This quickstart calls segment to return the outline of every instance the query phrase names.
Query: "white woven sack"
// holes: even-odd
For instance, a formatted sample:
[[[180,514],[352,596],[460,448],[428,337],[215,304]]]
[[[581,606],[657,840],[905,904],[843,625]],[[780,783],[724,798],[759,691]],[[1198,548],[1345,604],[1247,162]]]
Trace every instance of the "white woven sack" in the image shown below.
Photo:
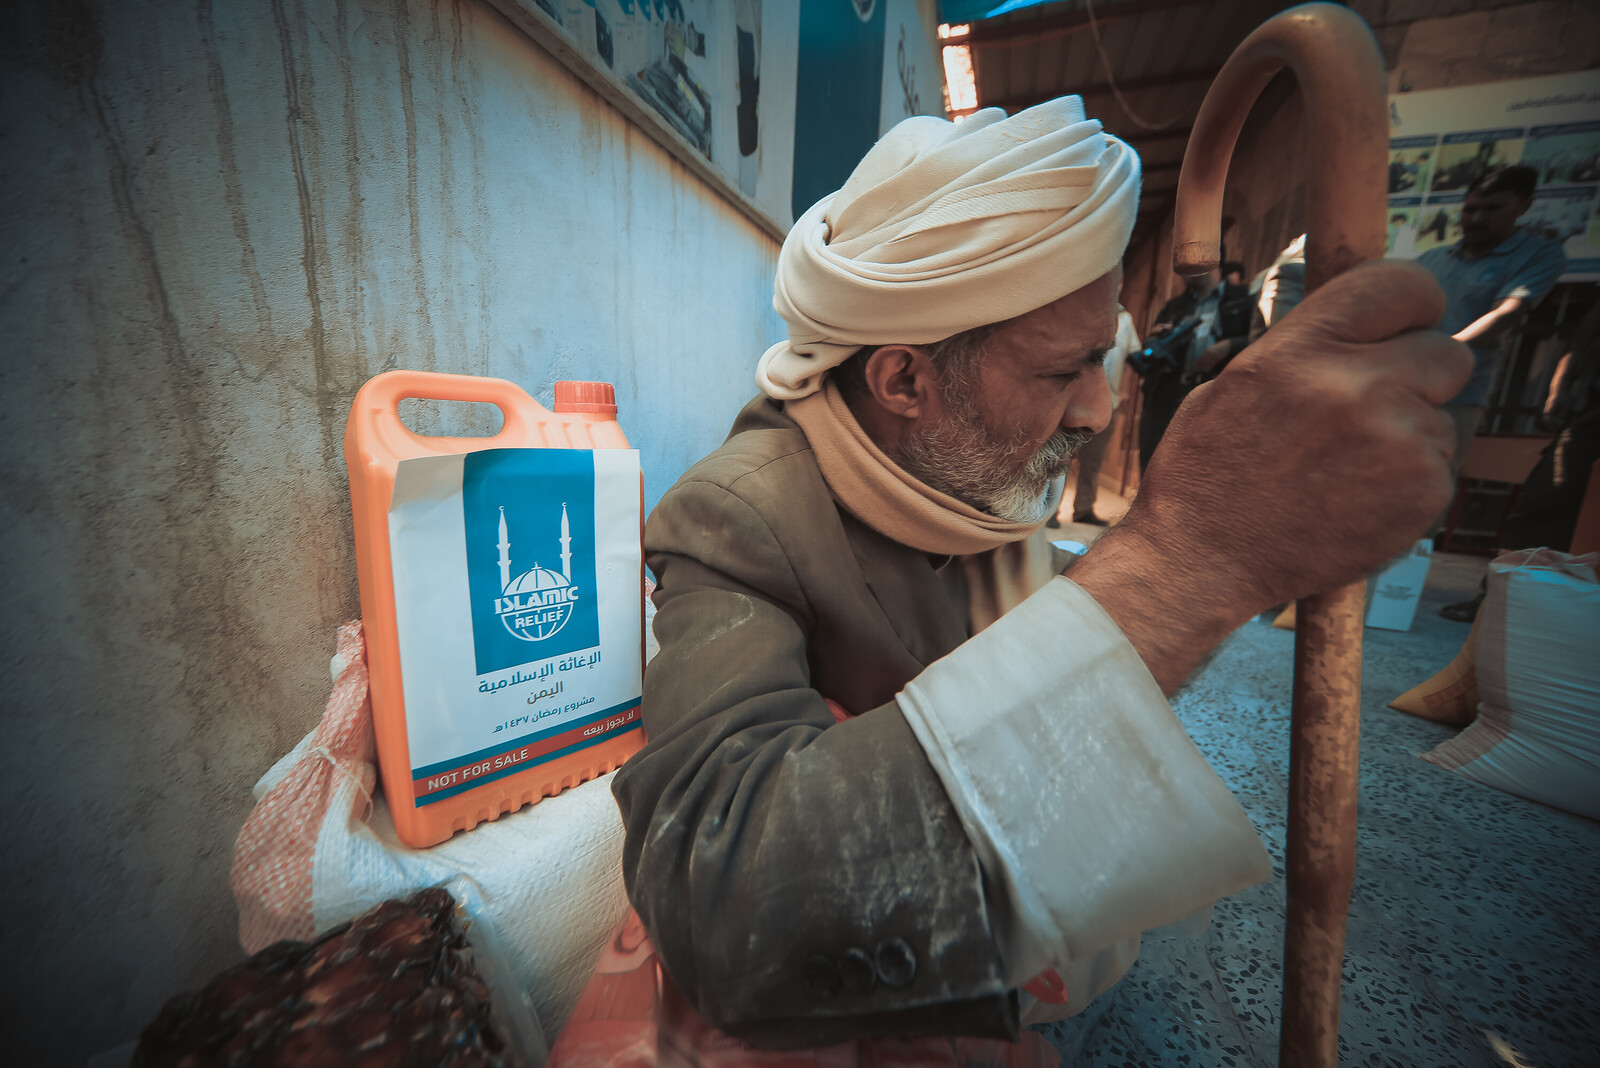
[[[257,803],[236,844],[232,883],[241,914],[241,943],[251,953],[281,938],[307,939],[377,904],[461,876],[477,886],[483,909],[478,921],[490,923],[547,1034],[556,1033],[589,978],[603,944],[620,921],[627,905],[621,873],[622,825],[606,775],[422,851],[399,843],[381,795],[374,796],[375,764],[364,650],[358,623],[340,628],[339,652],[331,662],[335,685],[321,724],[261,777],[253,790]]]
[[[1480,693],[1479,718],[1459,735],[1422,755],[1423,759],[1487,785],[1594,819],[1600,819],[1600,656],[1596,656],[1596,636],[1600,634],[1600,583],[1595,575],[1600,553],[1575,557],[1547,548],[1505,554],[1490,564],[1487,593],[1476,630],[1476,667]]]

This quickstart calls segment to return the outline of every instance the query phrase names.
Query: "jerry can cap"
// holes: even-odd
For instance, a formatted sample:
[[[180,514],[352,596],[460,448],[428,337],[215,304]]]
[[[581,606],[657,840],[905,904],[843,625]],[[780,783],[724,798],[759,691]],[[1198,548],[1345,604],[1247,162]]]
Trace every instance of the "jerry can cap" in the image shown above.
[[[592,413],[614,417],[617,412],[614,387],[610,382],[590,381],[557,381],[554,386],[554,397],[553,410],[558,413]]]

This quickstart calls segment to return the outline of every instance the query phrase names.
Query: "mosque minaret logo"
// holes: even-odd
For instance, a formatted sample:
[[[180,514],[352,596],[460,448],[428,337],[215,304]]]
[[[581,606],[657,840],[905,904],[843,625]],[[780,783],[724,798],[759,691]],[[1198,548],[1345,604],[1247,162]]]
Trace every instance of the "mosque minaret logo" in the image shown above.
[[[578,588],[572,584],[571,571],[570,531],[566,505],[563,501],[560,531],[561,572],[541,568],[536,561],[533,567],[513,578],[511,572],[510,544],[504,506],[500,508],[498,549],[501,596],[496,598],[496,613],[511,634],[519,639],[532,642],[548,639],[561,630],[571,616],[578,597]]]

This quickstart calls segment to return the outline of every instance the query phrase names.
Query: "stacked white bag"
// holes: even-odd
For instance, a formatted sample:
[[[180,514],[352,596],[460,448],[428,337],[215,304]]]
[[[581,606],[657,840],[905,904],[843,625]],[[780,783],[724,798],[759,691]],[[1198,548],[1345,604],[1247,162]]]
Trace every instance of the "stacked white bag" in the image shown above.
[[[1458,736],[1422,755],[1422,759],[1487,785],[1593,819],[1600,819],[1600,584],[1596,572],[1600,553],[1574,557],[1547,548],[1504,554],[1490,564],[1486,596],[1476,627],[1476,664],[1480,701],[1478,719]]]
[[[382,795],[374,791],[376,772],[364,647],[359,622],[341,626],[331,669],[335,684],[321,724],[261,777],[253,791],[257,804],[236,843],[231,884],[241,912],[240,939],[248,953],[284,938],[307,940],[385,900],[409,896],[421,889],[465,878],[477,889],[474,922],[487,923],[548,1036],[555,1036],[590,978],[601,950],[628,907],[620,868],[624,827],[610,790],[612,772],[421,851],[398,841]],[[646,660],[656,653],[648,582],[645,597]]]

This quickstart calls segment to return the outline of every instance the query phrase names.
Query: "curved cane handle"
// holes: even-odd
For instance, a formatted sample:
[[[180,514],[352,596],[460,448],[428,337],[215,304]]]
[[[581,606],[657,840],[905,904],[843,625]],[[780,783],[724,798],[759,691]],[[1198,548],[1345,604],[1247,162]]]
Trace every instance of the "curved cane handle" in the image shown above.
[[[1213,83],[1197,115],[1181,169],[1175,209],[1174,268],[1180,274],[1202,274],[1218,265],[1224,182],[1239,131],[1260,92],[1279,70],[1290,68],[1305,99],[1307,122],[1307,293],[1348,268],[1384,254],[1388,133],[1385,72],[1381,53],[1366,23],[1344,6],[1312,2],[1287,10],[1259,26],[1233,53]],[[1358,771],[1363,582],[1303,599],[1297,612],[1287,864],[1288,900],[1280,1064],[1329,1068],[1337,1063],[1340,990],[1348,906],[1354,871]]]

